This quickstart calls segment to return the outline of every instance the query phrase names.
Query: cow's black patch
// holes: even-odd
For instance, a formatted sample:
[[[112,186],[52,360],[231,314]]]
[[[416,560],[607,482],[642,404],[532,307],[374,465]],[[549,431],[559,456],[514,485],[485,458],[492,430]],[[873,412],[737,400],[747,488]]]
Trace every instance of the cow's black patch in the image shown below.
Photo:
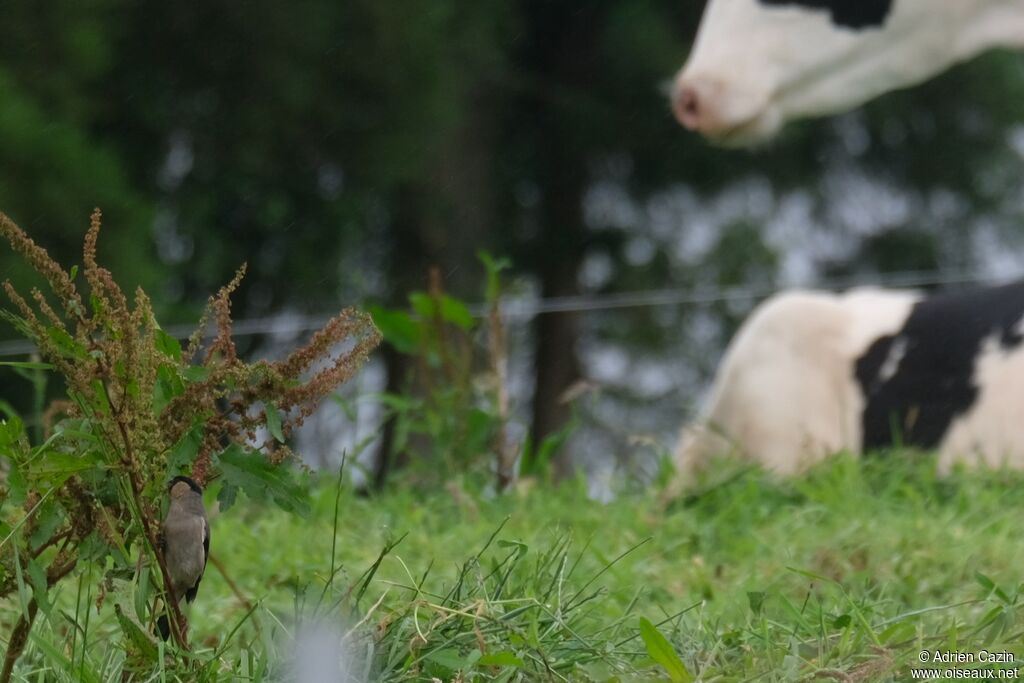
[[[929,449],[938,447],[954,418],[967,412],[977,399],[980,390],[974,383],[975,364],[986,339],[996,336],[1002,348],[1008,351],[1021,345],[1020,323],[1024,312],[1024,282],[929,297],[916,304],[899,333],[878,338],[855,363],[855,374],[866,400],[862,418],[864,450],[870,450],[898,443]]]
[[[852,29],[877,28],[883,25],[891,10],[892,0],[760,0],[762,4],[774,6],[787,5],[794,5],[829,11],[833,23],[839,26]]]

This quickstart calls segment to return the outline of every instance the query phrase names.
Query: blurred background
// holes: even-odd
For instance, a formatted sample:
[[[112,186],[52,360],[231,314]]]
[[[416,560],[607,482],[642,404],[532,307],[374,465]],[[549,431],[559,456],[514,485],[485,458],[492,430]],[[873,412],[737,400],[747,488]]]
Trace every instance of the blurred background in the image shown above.
[[[947,286],[1012,278],[1024,272],[1024,54],[991,53],[919,87],[887,96],[850,115],[792,126],[781,138],[752,152],[717,149],[677,126],[667,105],[667,84],[687,55],[704,3],[681,0],[477,0],[234,1],[0,0],[0,207],[65,265],[81,262],[81,241],[94,205],[105,211],[99,256],[126,290],[140,284],[151,294],[164,327],[194,324],[207,298],[246,261],[250,270],[233,304],[240,344],[250,356],[280,355],[345,305],[408,309],[409,293],[434,287],[483,314],[486,278],[480,250],[512,264],[502,275],[509,425],[502,439],[527,449],[549,442],[556,471],[588,471],[594,481],[623,470],[643,476],[673,446],[679,426],[693,414],[728,339],[751,307],[775,290],[795,286],[842,288],[855,284]],[[343,450],[359,456],[366,480],[384,482],[379,452],[393,465],[430,455],[396,420],[396,397],[415,395],[416,354],[386,342],[363,373],[298,436],[297,450],[314,466],[336,466]],[[24,288],[30,276],[6,247],[0,249],[0,274]],[[16,405],[30,401],[29,385],[4,372],[2,396]],[[13,359],[28,351],[7,326],[0,328],[0,353]]]

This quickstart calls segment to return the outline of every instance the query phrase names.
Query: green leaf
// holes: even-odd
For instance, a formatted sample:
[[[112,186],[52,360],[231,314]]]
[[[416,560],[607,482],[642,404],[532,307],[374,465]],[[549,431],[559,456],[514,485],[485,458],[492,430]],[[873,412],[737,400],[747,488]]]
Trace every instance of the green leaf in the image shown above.
[[[68,333],[63,329],[55,327],[49,327],[47,330],[47,335],[63,355],[78,359],[84,359],[87,355],[85,348]]]
[[[1012,604],[1012,601],[1006,592],[987,576],[976,571],[975,576],[976,581],[983,587],[985,588],[989,595],[994,595],[1006,604]]]
[[[19,505],[24,502],[27,494],[28,484],[18,464],[12,460],[10,463],[10,469],[7,474],[7,483],[6,481],[9,502],[15,505]]]
[[[276,406],[270,403],[264,403],[266,422],[267,427],[273,437],[280,443],[285,443],[285,438],[282,429],[282,420],[281,415]]]
[[[759,591],[748,591],[747,594],[748,602],[751,612],[755,615],[760,615],[766,597],[766,593]]]
[[[29,540],[31,549],[36,550],[53,535],[64,519],[65,513],[60,504],[52,499],[47,499],[35,513],[35,526]]]
[[[461,301],[447,295],[442,295],[440,298],[441,318],[467,331],[471,330],[475,324],[475,320],[465,304]]]
[[[384,393],[377,396],[382,405],[397,413],[406,412],[411,410],[419,405],[418,401],[410,397],[404,396],[400,394]]]
[[[389,343],[402,353],[413,354],[418,350],[422,335],[420,326],[407,312],[387,309],[380,307],[370,307],[370,313],[374,323],[380,331],[385,341]]]
[[[129,642],[133,644],[135,648],[147,661],[154,662],[158,659],[159,647],[154,637],[136,620],[125,613],[120,604],[115,603],[114,610],[122,631]]]
[[[464,660],[457,650],[452,648],[445,648],[432,651],[424,656],[425,660],[438,664],[447,669],[453,672],[462,670],[464,666]]]
[[[151,586],[150,577],[151,573],[149,564],[143,564],[139,569],[137,587],[133,594],[134,607],[136,615],[145,614],[149,602]],[[118,609],[119,605],[115,603],[115,611]]]
[[[551,465],[555,456],[567,441],[572,429],[572,424],[561,430],[544,438],[539,446],[534,447],[531,441],[524,448],[521,460],[520,471],[523,476],[546,476],[551,470]]]
[[[88,560],[101,566],[107,556],[111,554],[112,547],[102,535],[95,531],[93,531],[82,541],[79,547],[79,556],[81,560]]]
[[[304,516],[309,513],[309,503],[305,490],[295,482],[287,465],[272,465],[261,452],[256,451],[246,452],[236,444],[232,444],[218,455],[218,464],[226,484],[231,484],[245,491],[246,495],[255,500],[271,499],[278,507]]]
[[[205,428],[201,422],[196,422],[171,450],[168,462],[168,475],[172,477],[182,472],[186,466],[190,466],[195,460],[202,443]]]
[[[999,642],[1000,637],[1013,625],[1014,621],[1013,614],[1009,612],[1006,608],[1000,608],[999,611],[992,620],[986,632],[985,638],[987,642]]]
[[[94,391],[95,399],[95,403],[93,407],[100,413],[104,415],[109,415],[111,411],[109,400],[107,394],[106,387],[100,379],[94,379],[90,384]]]
[[[12,416],[5,420],[0,421],[0,447],[9,447],[19,442],[22,438],[24,434],[24,425],[21,419],[15,416]]]
[[[492,303],[496,301],[501,293],[501,272],[511,268],[511,261],[506,258],[494,258],[488,251],[478,251],[478,258],[484,266],[486,271],[486,281],[485,298],[488,303]]]
[[[99,445],[100,440],[96,433],[97,429],[93,422],[88,418],[66,418],[57,424],[54,428],[54,433],[59,435],[66,440],[75,440],[94,445]],[[76,444],[76,448],[81,447],[80,444]]]
[[[416,314],[426,321],[438,316],[444,321],[455,325],[467,331],[473,328],[475,321],[465,304],[459,300],[447,295],[442,295],[436,298],[421,292],[414,292],[409,296],[411,305]]]
[[[177,362],[181,362],[182,350],[180,342],[175,338],[158,328],[155,330],[154,337],[155,345],[158,351]]]
[[[48,588],[46,571],[42,564],[34,559],[29,561],[27,566],[29,582],[32,588],[33,595],[39,607],[45,614],[49,614],[51,608],[51,604],[48,599]]]
[[[187,381],[191,383],[197,383],[205,381],[209,375],[209,369],[203,366],[190,366],[182,371],[181,376]]]
[[[478,665],[483,666],[514,667],[524,668],[525,664],[523,660],[517,656],[514,652],[507,650],[497,652],[488,654],[481,656],[477,662]]]
[[[641,637],[651,658],[663,668],[674,683],[689,683],[693,681],[693,677],[668,641],[648,619],[641,617],[639,623],[639,628]]]
[[[916,633],[916,628],[912,622],[905,620],[893,624],[884,630],[879,635],[879,640],[885,644],[894,644],[903,642],[912,639]]]
[[[157,380],[154,386],[154,392],[153,401],[154,409],[157,413],[161,412],[172,399],[184,393],[185,386],[176,368],[168,364],[161,364],[157,370]]]
[[[234,505],[237,497],[238,487],[234,485],[226,483],[223,483],[217,496],[220,511],[223,512],[227,510]]]
[[[478,649],[475,648],[470,650],[464,659],[462,665],[463,671],[469,671],[473,669],[482,655],[482,652]]]
[[[7,361],[3,362],[0,362],[0,366],[11,367],[25,369],[48,370],[54,369],[54,365],[43,362],[20,362]]]
[[[428,320],[432,318],[436,315],[436,309],[434,299],[430,296],[422,292],[414,292],[409,295],[410,304],[414,312],[424,320]]]
[[[833,628],[838,630],[843,629],[850,625],[852,621],[852,617],[848,614],[843,614],[835,618],[833,622]]]
[[[30,473],[32,479],[46,481],[55,487],[60,485],[72,475],[92,469],[103,462],[100,455],[97,451],[90,451],[74,454],[51,451],[45,453],[41,460],[36,462],[33,466]]]
[[[515,548],[517,552],[516,555],[516,562],[528,553],[529,546],[523,542],[515,541],[498,540],[497,543],[498,547],[509,548]]]

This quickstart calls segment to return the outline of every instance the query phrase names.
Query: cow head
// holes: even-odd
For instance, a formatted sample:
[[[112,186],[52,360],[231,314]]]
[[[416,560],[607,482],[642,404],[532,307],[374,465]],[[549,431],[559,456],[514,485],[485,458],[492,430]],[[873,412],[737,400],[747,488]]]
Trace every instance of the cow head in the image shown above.
[[[955,63],[994,45],[1024,46],[1024,0],[709,0],[690,58],[675,78],[672,95],[673,112],[683,125],[725,145],[742,145],[770,138],[789,120],[830,114],[850,109],[881,93],[923,81]]]

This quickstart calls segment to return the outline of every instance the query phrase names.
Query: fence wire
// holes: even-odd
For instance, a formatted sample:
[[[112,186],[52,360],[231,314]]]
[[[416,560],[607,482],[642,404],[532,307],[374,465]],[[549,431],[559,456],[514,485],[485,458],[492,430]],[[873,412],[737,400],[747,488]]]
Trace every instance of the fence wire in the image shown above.
[[[542,314],[569,312],[589,312],[647,307],[708,305],[717,303],[761,300],[787,287],[762,285],[758,286],[676,288],[657,289],[607,294],[541,298],[508,297],[501,301],[502,315],[508,322],[524,322]],[[978,275],[975,270],[937,272],[907,271],[880,275],[869,280],[864,275],[847,278],[825,279],[799,288],[805,289],[842,290],[858,287],[877,287],[908,288],[990,283],[997,279]],[[233,332],[236,337],[264,335],[295,336],[321,329],[334,314],[296,315],[285,313],[280,315],[243,319],[233,322]],[[20,356],[32,353],[36,347],[27,340],[0,341],[0,357]],[[188,339],[196,327],[182,324],[164,328],[167,333],[179,339]],[[487,315],[487,305],[482,303],[469,304],[470,313],[477,318]],[[1013,278],[998,278],[1003,281]]]

